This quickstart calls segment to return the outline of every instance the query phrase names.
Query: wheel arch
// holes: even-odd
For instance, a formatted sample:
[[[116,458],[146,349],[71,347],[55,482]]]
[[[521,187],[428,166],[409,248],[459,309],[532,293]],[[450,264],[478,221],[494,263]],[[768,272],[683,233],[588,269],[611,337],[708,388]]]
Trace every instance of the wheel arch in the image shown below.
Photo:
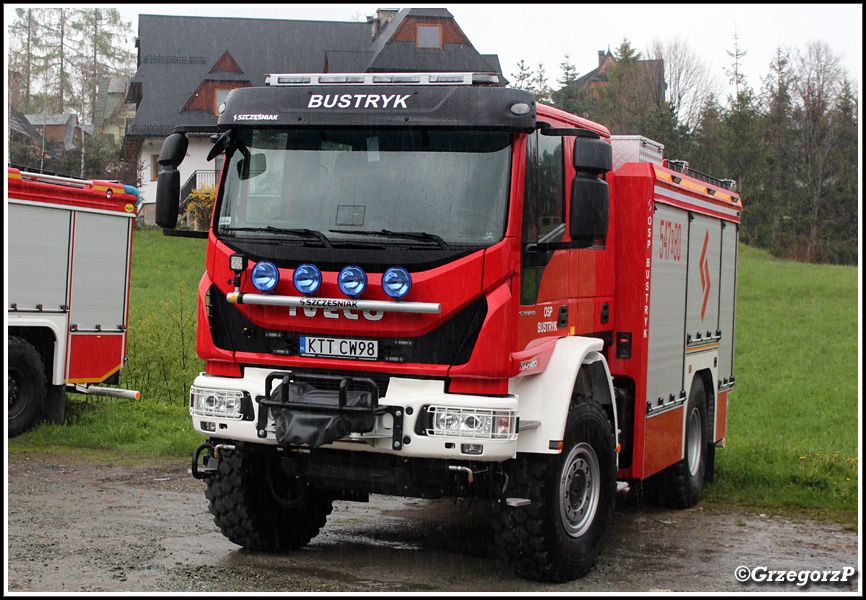
[[[708,365],[695,372],[690,381],[687,389],[691,390],[696,380],[701,381],[706,397],[707,424],[710,436],[714,438],[715,430],[715,419],[717,396],[716,389],[713,384],[715,377],[713,370]],[[684,411],[683,434],[683,452],[685,456],[685,420],[686,416]],[[688,397],[685,402],[688,403]]]
[[[589,383],[593,398],[606,410],[614,429],[615,443],[619,443],[616,403],[610,372],[606,361],[601,352],[604,343],[600,339],[577,336],[571,336],[558,339],[546,368],[542,373],[513,378],[510,387],[510,392],[517,395],[521,428],[530,427],[519,434],[517,452],[555,454],[559,452],[564,433],[569,408],[575,395]]]
[[[21,324],[9,325],[8,330],[8,335],[18,337],[32,344],[41,356],[49,385],[65,385],[65,323],[58,323],[49,318],[33,319]]]

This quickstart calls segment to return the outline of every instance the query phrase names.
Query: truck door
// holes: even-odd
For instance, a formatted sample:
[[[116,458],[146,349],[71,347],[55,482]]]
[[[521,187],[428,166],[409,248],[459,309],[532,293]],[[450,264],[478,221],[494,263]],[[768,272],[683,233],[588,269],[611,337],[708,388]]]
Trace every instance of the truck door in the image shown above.
[[[520,288],[521,317],[519,321],[518,348],[525,348],[527,343],[539,337],[563,335],[568,321],[560,318],[560,312],[567,314],[565,299],[568,292],[568,255],[567,251],[539,250],[538,245],[561,242],[566,232],[565,213],[565,177],[563,145],[563,137],[539,135],[538,130],[528,136],[527,143],[522,235],[521,245],[522,249]]]

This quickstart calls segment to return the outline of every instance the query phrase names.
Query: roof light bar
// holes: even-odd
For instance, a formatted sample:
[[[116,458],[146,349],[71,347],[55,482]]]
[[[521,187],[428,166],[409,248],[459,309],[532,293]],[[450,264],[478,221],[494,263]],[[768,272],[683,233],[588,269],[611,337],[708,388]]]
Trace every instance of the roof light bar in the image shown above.
[[[374,84],[410,84],[433,85],[500,85],[499,74],[492,73],[454,72],[456,73],[357,73],[299,74],[271,74],[266,77],[266,85],[275,86],[319,85]]]

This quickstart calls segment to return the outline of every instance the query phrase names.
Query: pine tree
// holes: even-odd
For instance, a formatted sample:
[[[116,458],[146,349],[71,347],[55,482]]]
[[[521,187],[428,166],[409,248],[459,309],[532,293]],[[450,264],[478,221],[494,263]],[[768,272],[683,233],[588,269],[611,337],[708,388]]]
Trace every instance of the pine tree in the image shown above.
[[[31,101],[34,95],[33,82],[40,73],[44,71],[44,54],[46,47],[44,22],[46,10],[38,8],[16,8],[17,19],[8,27],[12,42],[10,46],[10,68],[18,71],[22,74],[23,94],[21,101],[22,112],[32,112]]]
[[[563,60],[560,64],[560,68],[562,72],[561,77],[556,81],[562,88],[567,88],[577,81],[578,77],[578,73],[576,68],[571,61],[570,55],[566,53],[564,56]]]
[[[791,145],[791,116],[792,106],[790,89],[791,79],[789,54],[779,46],[770,65],[771,72],[764,84],[762,103],[765,108],[764,120],[765,124],[764,143],[767,150],[767,168],[765,179],[768,197],[773,208],[768,234],[772,239],[767,242],[775,254],[782,256],[786,255],[786,249],[796,247],[796,230],[794,226],[794,200],[790,188],[792,173],[790,157]]]
[[[85,42],[85,50],[76,61],[82,74],[80,84],[86,100],[85,114],[93,121],[98,86],[102,78],[115,76],[128,77],[132,74],[134,67],[134,56],[118,43],[132,33],[130,23],[122,20],[120,12],[113,8],[84,8],[78,10],[71,26],[76,35]]]
[[[537,101],[544,102],[550,102],[551,95],[553,90],[552,89],[547,82],[546,71],[543,62],[539,62],[538,67],[530,81],[530,89],[535,95]]]
[[[522,90],[531,90],[532,85],[531,83],[534,75],[531,69],[526,65],[524,60],[522,58],[517,64],[518,72],[511,75],[513,81],[512,82],[511,87]]]
[[[73,70],[73,59],[79,51],[77,42],[71,37],[71,18],[74,13],[73,9],[65,8],[49,9],[49,18],[46,24],[46,39],[48,50],[45,56],[45,71],[49,87],[56,86],[56,111],[61,114],[65,113],[70,102],[74,102]]]

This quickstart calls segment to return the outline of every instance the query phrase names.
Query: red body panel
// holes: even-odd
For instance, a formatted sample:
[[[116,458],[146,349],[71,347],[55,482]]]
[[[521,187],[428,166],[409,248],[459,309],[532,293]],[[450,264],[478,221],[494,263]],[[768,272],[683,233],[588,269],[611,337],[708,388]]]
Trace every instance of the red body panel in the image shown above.
[[[652,285],[653,250],[659,250],[653,238],[654,206],[660,202],[692,212],[737,223],[742,206],[736,195],[660,166],[648,163],[627,163],[609,179],[612,197],[616,198],[617,207],[613,220],[616,229],[615,302],[615,332],[631,332],[631,357],[618,359],[614,350],[607,355],[612,376],[630,380],[634,386],[633,459],[628,467],[621,469],[620,478],[646,478],[681,459],[684,422],[682,409],[673,410],[648,418],[646,404],[648,366],[654,358],[648,353],[650,304]],[[718,394],[715,411],[716,441],[724,439],[727,392]],[[711,402],[715,396],[715,390],[707,390]],[[708,193],[711,188],[716,196]]]
[[[80,383],[102,383],[122,368],[125,346],[125,334],[78,334],[72,333],[69,338],[67,382],[71,384]]]

